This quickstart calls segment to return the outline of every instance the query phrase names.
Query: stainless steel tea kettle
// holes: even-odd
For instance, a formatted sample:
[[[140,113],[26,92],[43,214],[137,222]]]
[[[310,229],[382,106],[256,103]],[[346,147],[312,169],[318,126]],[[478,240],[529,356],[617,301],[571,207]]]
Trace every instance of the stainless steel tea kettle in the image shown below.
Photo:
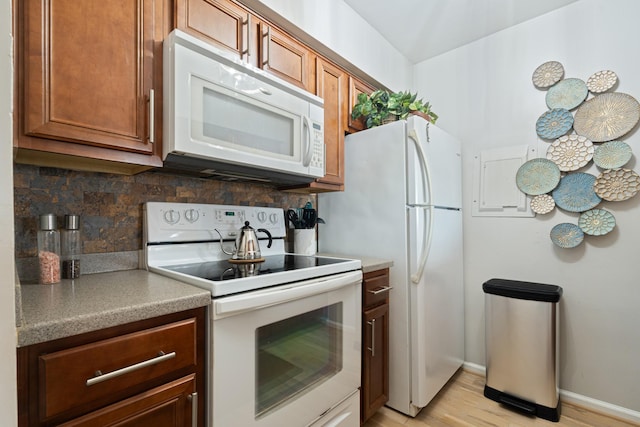
[[[249,221],[245,221],[244,225],[241,229],[236,239],[234,251],[227,251],[223,245],[223,238],[220,232],[216,228],[215,230],[220,236],[220,242],[221,248],[224,253],[232,256],[232,260],[254,260],[262,258],[258,239],[256,235],[256,231],[266,233],[269,239],[267,248],[270,248],[272,244],[272,237],[269,231],[261,228],[256,230],[249,225]]]

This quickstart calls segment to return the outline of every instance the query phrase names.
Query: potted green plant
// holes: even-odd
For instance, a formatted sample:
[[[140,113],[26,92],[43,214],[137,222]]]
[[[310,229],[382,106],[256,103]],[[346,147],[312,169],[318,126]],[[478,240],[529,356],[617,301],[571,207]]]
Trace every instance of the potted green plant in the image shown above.
[[[378,126],[392,120],[404,120],[411,114],[416,114],[421,116],[430,122],[435,123],[438,117],[432,110],[429,103],[417,98],[417,93],[413,94],[408,91],[395,92],[391,92],[384,90],[376,90],[369,95],[362,93],[358,95],[357,101],[352,110],[351,118],[355,120],[362,118],[366,128]]]

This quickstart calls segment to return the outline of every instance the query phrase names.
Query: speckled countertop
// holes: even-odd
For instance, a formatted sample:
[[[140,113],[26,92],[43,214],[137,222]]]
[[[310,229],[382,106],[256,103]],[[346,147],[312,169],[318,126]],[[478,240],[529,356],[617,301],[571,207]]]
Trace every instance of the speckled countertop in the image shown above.
[[[363,273],[365,273],[391,267],[393,265],[393,261],[384,259],[381,259],[356,255],[350,255],[331,253],[319,253],[316,255],[323,256],[329,256],[342,258],[357,259],[361,261]]]
[[[54,285],[24,284],[20,285],[21,314],[17,329],[18,347],[39,343],[136,321],[208,305],[212,301],[210,292],[169,278],[142,270],[128,270],[124,271],[83,275],[74,281],[66,280]]]

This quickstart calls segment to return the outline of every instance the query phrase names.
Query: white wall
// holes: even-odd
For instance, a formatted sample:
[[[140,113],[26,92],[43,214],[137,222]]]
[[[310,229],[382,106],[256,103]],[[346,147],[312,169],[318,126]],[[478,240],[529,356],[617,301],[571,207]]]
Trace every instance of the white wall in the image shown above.
[[[16,343],[14,299],[14,231],[12,149],[12,62],[11,54],[12,50],[11,27],[11,0],[0,0],[0,28],[4,28],[0,34],[0,103],[0,231],[0,269],[3,273],[3,281],[0,285],[0,361],[0,417],[2,424],[8,426],[17,425]]]
[[[240,0],[245,4],[257,10],[264,6],[274,11],[332,50],[355,65],[361,70],[382,84],[395,91],[408,89],[412,81],[412,64],[394,48],[358,14],[349,6],[341,0],[307,0],[303,2],[286,0]]]
[[[611,69],[620,77],[616,92],[625,92],[640,100],[640,57],[637,53],[637,42],[640,38],[640,2],[633,0],[583,0],[419,64],[414,67],[414,89],[431,101],[434,109],[441,116],[438,125],[463,141],[464,169],[466,326],[466,361],[485,365],[483,281],[496,277],[561,285],[564,290],[561,306],[561,389],[640,412],[640,259],[639,255],[640,231],[640,195],[625,202],[604,202],[601,206],[613,213],[617,220],[616,230],[606,236],[596,237],[588,236],[580,247],[573,249],[556,249],[549,239],[549,231],[555,224],[563,222],[577,223],[577,215],[556,210],[551,214],[534,218],[480,218],[471,216],[473,156],[483,149],[526,144],[543,147],[539,155],[544,156],[548,144],[537,139],[534,122],[546,109],[544,92],[533,87],[531,76],[537,66],[549,60],[557,60],[565,66],[565,76],[585,79],[598,70]],[[640,132],[622,137],[631,146],[635,154],[629,166],[640,172]],[[592,166],[587,172],[598,175],[598,169]]]

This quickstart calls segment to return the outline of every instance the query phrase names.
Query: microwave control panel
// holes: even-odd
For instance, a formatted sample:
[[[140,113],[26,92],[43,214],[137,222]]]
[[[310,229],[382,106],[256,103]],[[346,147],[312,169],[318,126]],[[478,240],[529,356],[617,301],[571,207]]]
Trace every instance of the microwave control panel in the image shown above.
[[[312,122],[311,143],[312,155],[311,160],[309,166],[312,168],[320,168],[324,173],[324,138],[323,125],[316,122]]]

